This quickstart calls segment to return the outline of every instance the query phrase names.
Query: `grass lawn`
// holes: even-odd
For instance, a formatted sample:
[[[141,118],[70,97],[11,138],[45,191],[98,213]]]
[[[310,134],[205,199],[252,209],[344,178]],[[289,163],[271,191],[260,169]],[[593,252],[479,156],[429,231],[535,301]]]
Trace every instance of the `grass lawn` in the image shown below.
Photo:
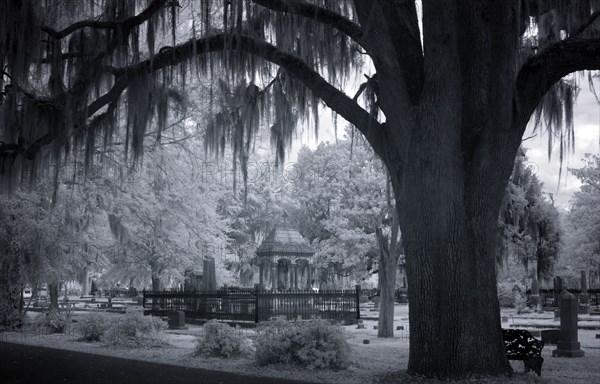
[[[390,339],[378,339],[373,326],[377,324],[377,320],[364,320],[365,329],[358,329],[354,326],[345,326],[348,340],[352,350],[351,364],[347,369],[338,371],[317,370],[311,371],[299,367],[280,365],[258,367],[251,356],[232,358],[209,358],[202,356],[194,356],[195,339],[203,332],[202,326],[189,325],[187,330],[170,330],[164,332],[165,346],[158,348],[130,349],[110,346],[100,343],[87,343],[78,341],[79,335],[76,324],[64,334],[46,334],[40,330],[31,327],[21,332],[7,332],[0,334],[0,340],[87,352],[105,355],[171,364],[228,371],[252,375],[299,379],[316,382],[353,384],[358,383],[413,382],[437,382],[407,376],[404,372],[407,368],[409,340],[408,309],[407,305],[396,305],[395,324],[404,326],[404,331],[396,331],[395,337]],[[491,383],[551,383],[588,384],[600,382],[600,340],[594,337],[600,330],[579,330],[579,337],[585,356],[581,358],[552,358],[552,351],[556,346],[546,345],[543,351],[544,363],[541,379],[533,373],[524,373],[523,363],[519,361],[512,362],[515,373],[512,377],[472,379],[464,382]],[[502,315],[509,317],[508,325],[504,323],[504,327],[514,324],[521,329],[530,325],[558,326],[550,313],[520,315],[513,311],[503,311]],[[582,322],[600,328],[600,318],[588,316]],[[251,329],[240,329],[241,336],[251,338],[255,332]],[[76,312],[72,313],[74,321],[88,315],[88,312]],[[363,311],[364,316],[375,317],[377,312]],[[362,344],[365,339],[370,340],[370,344]],[[107,314],[107,316],[123,316],[118,314]]]

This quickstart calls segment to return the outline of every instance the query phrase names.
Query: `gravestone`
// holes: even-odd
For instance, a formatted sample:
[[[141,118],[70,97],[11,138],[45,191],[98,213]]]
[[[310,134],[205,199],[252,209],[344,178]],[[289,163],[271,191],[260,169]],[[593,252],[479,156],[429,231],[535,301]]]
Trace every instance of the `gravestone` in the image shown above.
[[[554,286],[553,285],[554,299],[552,305],[554,307],[559,307],[559,298],[560,294],[562,291],[562,279],[560,276],[556,276],[553,280]]]
[[[581,292],[579,296],[579,313],[585,314],[589,313],[589,304],[588,287],[587,280],[586,271],[582,270],[581,273]]]
[[[169,311],[168,316],[168,321],[169,329],[188,329],[185,325],[185,312],[183,311]]]
[[[538,308],[540,304],[539,287],[539,283],[535,274],[534,273],[532,277],[531,294],[528,301],[528,306],[534,309],[538,309]]]
[[[542,340],[545,344],[549,344],[556,345],[558,342],[560,338],[560,329],[549,329],[547,330],[542,330],[541,332],[541,336]]]
[[[560,294],[560,337],[557,345],[557,349],[553,350],[552,355],[555,357],[583,357],[585,352],[580,349],[580,344],[578,341],[578,327],[577,323],[578,309],[578,300],[576,296],[566,291],[566,289]]]

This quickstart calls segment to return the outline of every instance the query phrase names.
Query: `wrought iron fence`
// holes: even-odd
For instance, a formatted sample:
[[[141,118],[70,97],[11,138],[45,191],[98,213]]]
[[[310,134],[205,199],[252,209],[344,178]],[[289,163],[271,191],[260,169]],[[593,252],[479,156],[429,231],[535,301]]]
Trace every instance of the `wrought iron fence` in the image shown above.
[[[555,291],[552,289],[539,289],[539,293],[540,301],[543,307],[556,307],[555,296]],[[589,305],[592,307],[600,307],[600,289],[596,288],[597,289],[588,289]],[[578,296],[581,294],[581,290],[577,289],[568,289],[568,292]],[[531,295],[531,291],[529,288],[526,293],[528,301]]]
[[[228,290],[192,292],[178,291],[143,291],[143,298],[142,305],[147,313],[162,315],[174,310],[184,311],[188,318],[211,320],[216,319],[230,321],[262,322],[278,316],[285,316],[289,319],[299,318],[308,319],[314,317],[352,323],[360,318],[359,297],[361,288],[357,286],[355,290],[343,290],[299,291],[293,290],[289,291],[243,290],[238,291]]]

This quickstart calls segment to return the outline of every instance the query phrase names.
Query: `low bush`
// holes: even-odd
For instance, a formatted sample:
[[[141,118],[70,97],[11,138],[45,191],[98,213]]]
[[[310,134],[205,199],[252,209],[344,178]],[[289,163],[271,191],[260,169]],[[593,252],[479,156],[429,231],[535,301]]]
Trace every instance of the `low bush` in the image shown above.
[[[212,320],[203,325],[203,334],[198,337],[196,348],[196,354],[200,354],[210,356],[227,357],[239,355],[249,348],[249,344],[244,339],[238,327],[234,328],[226,323],[219,322],[216,320]]]
[[[167,329],[167,323],[159,318],[151,316],[145,316],[141,310],[128,310],[124,315],[114,319],[110,322],[104,334],[103,340],[109,344],[133,348],[140,347],[159,347],[165,344],[160,331]]]
[[[61,333],[65,332],[67,324],[66,316],[60,313],[56,310],[52,310],[43,315],[39,317],[38,324],[44,327],[51,333]]]
[[[500,307],[505,308],[510,308],[521,307],[525,305],[525,300],[524,289],[519,284],[512,282],[503,282],[498,284],[497,288]]]
[[[108,327],[108,322],[106,318],[102,315],[98,313],[92,313],[80,320],[79,324],[82,336],[81,340],[88,342],[96,341],[100,341],[102,337],[106,331]]]
[[[276,363],[297,364],[310,369],[341,369],[348,365],[350,348],[344,333],[344,329],[340,326],[321,319],[288,321],[283,318],[279,318],[262,324],[257,329],[257,333],[255,341],[257,364],[264,365]]]

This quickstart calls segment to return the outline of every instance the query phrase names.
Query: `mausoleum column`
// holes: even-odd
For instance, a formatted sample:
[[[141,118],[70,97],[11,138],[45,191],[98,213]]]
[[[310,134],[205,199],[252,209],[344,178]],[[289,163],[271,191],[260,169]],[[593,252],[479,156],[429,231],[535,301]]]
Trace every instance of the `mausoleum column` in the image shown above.
[[[260,289],[264,289],[264,265],[263,263],[259,261],[259,271],[260,269],[259,276],[259,281]]]
[[[293,265],[294,281],[294,289],[298,290],[298,265],[296,264]]]
[[[275,261],[272,266],[271,280],[272,284],[272,290],[277,290],[277,284],[279,276],[278,275],[278,265],[277,261]]]

